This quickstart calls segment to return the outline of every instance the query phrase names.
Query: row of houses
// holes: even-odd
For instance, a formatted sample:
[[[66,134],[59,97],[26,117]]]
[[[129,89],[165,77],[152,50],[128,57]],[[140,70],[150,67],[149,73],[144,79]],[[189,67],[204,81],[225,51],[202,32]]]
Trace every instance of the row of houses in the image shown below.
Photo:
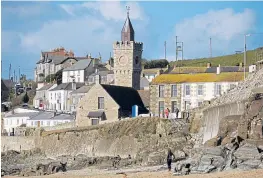
[[[3,126],[2,133],[10,136],[15,134],[17,128],[22,127],[36,128],[37,127],[52,127],[60,124],[72,122],[75,120],[75,116],[73,115],[60,113],[43,111],[30,109],[21,108],[17,108],[7,113],[3,118]]]

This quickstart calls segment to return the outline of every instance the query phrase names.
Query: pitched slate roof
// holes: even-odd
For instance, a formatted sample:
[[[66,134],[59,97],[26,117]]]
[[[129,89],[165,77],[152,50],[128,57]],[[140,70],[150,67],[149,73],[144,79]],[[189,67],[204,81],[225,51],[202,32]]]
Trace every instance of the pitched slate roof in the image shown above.
[[[85,85],[76,90],[70,93],[72,94],[85,93],[86,93],[91,89],[93,85]]]
[[[55,84],[50,83],[52,84],[47,84],[43,86],[43,87],[36,91],[42,91],[47,90],[53,86]]]
[[[50,91],[65,90],[72,90],[72,83],[61,83],[61,84],[50,90]],[[76,83],[76,89],[77,89],[84,85],[84,83]]]
[[[222,66],[221,68],[220,66],[220,71],[223,72],[243,72],[244,68],[243,67],[235,66]],[[209,67],[211,68],[207,68],[205,72],[208,73],[216,73],[217,71],[217,67]],[[246,71],[248,71],[248,68],[246,68]]]
[[[104,113],[104,111],[91,111],[89,112],[87,117],[94,117],[95,118],[102,117]]]
[[[40,112],[36,115],[35,115],[29,119],[29,121],[33,121],[46,120],[73,120],[74,118],[74,116],[73,115],[65,114],[58,114],[54,116],[54,112],[48,112],[44,111],[43,113],[42,111]]]
[[[82,70],[86,69],[90,64],[92,60],[90,59],[86,60],[80,60],[71,66],[67,68],[64,69],[64,71],[69,71]]]
[[[134,88],[120,86],[110,85],[101,84],[101,85],[105,90],[115,101],[120,107],[123,110],[132,110],[132,106],[137,105],[138,105],[139,111],[142,112],[147,112],[147,109],[145,108],[141,98],[137,90],[133,89]]]
[[[11,88],[14,87],[15,83],[11,80],[7,79],[2,79],[2,81],[9,90]]]
[[[226,73],[222,73],[218,74],[212,73],[206,73],[186,74],[164,74],[160,75],[153,79],[152,84],[159,84],[164,83],[168,84],[177,83],[188,83],[207,82],[235,82],[242,81],[243,79],[243,72],[230,72]]]
[[[150,99],[150,91],[148,90],[138,90],[138,92],[142,100],[145,107],[149,107]]]

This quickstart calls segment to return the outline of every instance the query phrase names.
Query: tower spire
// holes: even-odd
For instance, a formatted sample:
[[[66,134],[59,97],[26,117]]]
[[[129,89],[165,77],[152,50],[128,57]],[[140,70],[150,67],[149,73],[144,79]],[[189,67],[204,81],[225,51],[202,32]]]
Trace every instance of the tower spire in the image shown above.
[[[129,15],[130,7],[128,6],[126,6],[127,13],[127,17],[129,17]]]
[[[131,23],[129,16],[129,12],[130,8],[129,6],[126,6],[127,13],[127,17],[123,27],[122,29],[121,36],[121,41],[134,41],[134,30]]]

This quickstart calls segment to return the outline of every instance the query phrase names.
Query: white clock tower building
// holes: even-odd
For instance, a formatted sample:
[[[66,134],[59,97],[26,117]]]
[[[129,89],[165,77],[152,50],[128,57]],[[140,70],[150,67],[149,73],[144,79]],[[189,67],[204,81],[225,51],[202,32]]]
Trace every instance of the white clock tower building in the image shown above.
[[[121,32],[121,41],[118,41],[113,44],[114,62],[114,67],[115,85],[130,87],[134,88],[135,89],[139,91],[140,87],[141,65],[141,61],[143,48],[143,43],[139,42],[135,42],[134,39],[135,33],[130,20],[129,15],[129,10],[127,13],[127,18]]]

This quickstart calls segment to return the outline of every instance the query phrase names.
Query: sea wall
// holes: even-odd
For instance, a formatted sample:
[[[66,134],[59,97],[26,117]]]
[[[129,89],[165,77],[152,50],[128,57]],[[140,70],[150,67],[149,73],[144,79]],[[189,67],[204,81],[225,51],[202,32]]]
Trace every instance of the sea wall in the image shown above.
[[[203,143],[204,143],[217,135],[219,128],[219,124],[222,118],[232,115],[240,115],[244,114],[245,108],[245,101],[237,101],[239,102],[235,102],[221,105],[212,107],[207,109],[203,111]]]
[[[52,131],[46,131],[42,132],[42,136],[36,140],[36,146],[43,150],[48,157],[55,157],[63,155],[69,155],[74,156],[80,154],[84,154],[88,156],[114,156],[119,155],[122,157],[126,157],[129,155],[143,157],[143,156],[153,152],[162,152],[167,151],[168,147],[174,150],[178,150],[183,149],[187,141],[184,134],[178,130],[171,134],[171,124],[169,120],[157,118],[138,118],[135,119],[120,121],[113,123],[87,127]]]
[[[3,152],[9,150],[14,150],[18,151],[23,150],[27,150],[34,149],[35,147],[35,138],[37,137],[31,136],[1,136],[1,152]]]

